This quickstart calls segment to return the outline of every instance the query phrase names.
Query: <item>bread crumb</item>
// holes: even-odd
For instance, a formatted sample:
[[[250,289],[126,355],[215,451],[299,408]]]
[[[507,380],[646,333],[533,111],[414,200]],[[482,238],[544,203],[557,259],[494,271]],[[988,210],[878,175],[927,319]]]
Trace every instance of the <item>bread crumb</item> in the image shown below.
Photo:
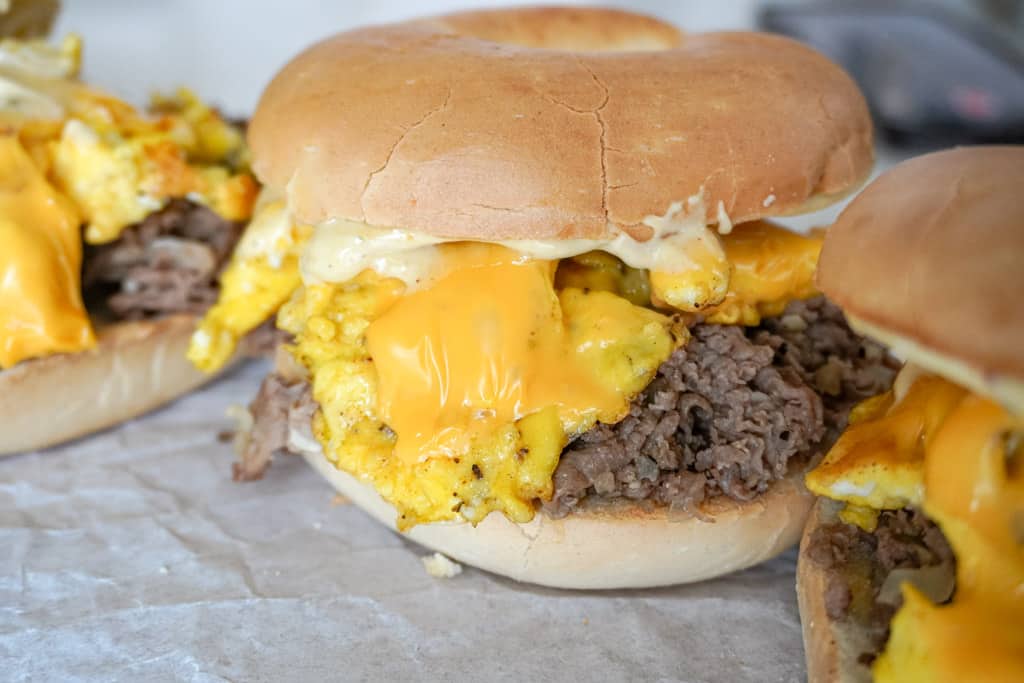
[[[233,449],[237,456],[241,457],[249,441],[254,423],[254,418],[252,414],[245,405],[238,404],[230,404],[225,412],[228,417],[234,421],[235,425],[232,441]]]
[[[427,573],[434,578],[441,578],[450,579],[462,573],[462,566],[440,553],[434,553],[434,554],[422,557],[421,560]]]
[[[775,202],[776,198],[775,194],[770,194],[763,200],[763,207],[768,208]]]
[[[331,500],[331,505],[334,506],[347,505],[352,502],[346,497],[340,494],[335,494]]]

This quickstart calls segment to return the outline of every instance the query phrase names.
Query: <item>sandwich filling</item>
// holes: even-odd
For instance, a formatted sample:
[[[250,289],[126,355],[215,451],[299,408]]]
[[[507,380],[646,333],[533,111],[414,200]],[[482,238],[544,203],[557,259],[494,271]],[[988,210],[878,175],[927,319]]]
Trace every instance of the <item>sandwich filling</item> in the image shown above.
[[[0,41],[0,209],[0,332],[0,369],[39,356],[92,349],[96,342],[92,313],[105,313],[114,319],[193,310],[211,300],[216,273],[253,208],[256,184],[247,171],[243,133],[186,91],[155,101],[152,113],[144,115],[127,104],[77,82],[81,44],[73,36],[56,48],[39,42]],[[109,299],[109,310],[94,311],[95,300]]]
[[[891,375],[881,350],[852,336],[835,309],[820,300],[797,303],[816,295],[811,283],[821,235],[799,236],[765,222],[746,223],[721,236],[707,229],[702,207],[687,202],[694,215],[675,213],[668,224],[652,218],[652,245],[630,244],[620,237],[592,252],[594,246],[554,244],[450,242],[345,222],[313,227],[292,226],[281,203],[268,196],[222,279],[221,296],[195,334],[189,356],[202,368],[216,369],[240,336],[276,313],[277,326],[290,334],[288,372],[267,379],[253,407],[253,436],[235,473],[240,479],[260,476],[274,449],[319,448],[332,463],[371,485],[399,511],[398,527],[457,518],[475,522],[495,510],[524,523],[543,505],[555,516],[617,498],[668,504],[699,514],[703,498],[724,494],[747,501],[787,474],[789,459],[809,456],[841,428],[847,406],[887,385]]]
[[[872,636],[860,660],[879,681],[910,681],[971,680],[983,672],[985,680],[1019,680],[1024,673],[1024,539],[1024,423],[1001,406],[944,379],[909,366],[902,371],[893,390],[866,401],[853,411],[852,424],[817,468],[807,475],[807,486],[816,493],[842,503],[838,521],[819,528],[809,541],[808,557],[829,572],[826,603],[830,618],[852,621]]]

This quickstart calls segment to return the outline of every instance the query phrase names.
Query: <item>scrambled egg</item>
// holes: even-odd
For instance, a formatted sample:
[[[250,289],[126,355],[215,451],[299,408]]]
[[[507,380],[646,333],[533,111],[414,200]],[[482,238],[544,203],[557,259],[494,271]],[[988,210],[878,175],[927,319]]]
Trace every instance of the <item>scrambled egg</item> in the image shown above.
[[[171,197],[187,197],[206,204],[229,220],[246,220],[251,213],[256,191],[255,181],[245,170],[247,154],[242,133],[184,88],[174,97],[156,97],[152,113],[148,115],[113,97],[80,84],[76,79],[80,63],[81,42],[72,35],[58,49],[41,42],[0,41],[0,91],[7,95],[0,110],[0,125],[10,133],[16,133],[58,188],[75,201],[86,225],[86,240],[92,244],[115,240],[122,229],[163,206]]]
[[[950,604],[936,605],[908,582],[902,586],[904,602],[892,621],[890,639],[873,668],[875,681],[1016,681],[1024,679],[1024,466],[1024,422],[996,404],[937,376],[923,375],[915,379],[904,396],[882,395],[861,406],[856,423],[843,435],[819,467],[807,476],[808,487],[818,494],[846,502],[845,519],[871,531],[879,510],[918,505],[940,526],[956,556],[956,590]]]
[[[476,522],[495,509],[520,522],[534,515],[533,500],[551,496],[553,471],[568,439],[600,421],[614,422],[626,415],[630,399],[647,385],[660,365],[685,339],[685,332],[667,317],[604,291],[554,288],[554,263],[522,260],[519,255],[495,246],[476,264],[464,254],[480,245],[453,244],[441,246],[454,266],[434,287],[404,296],[404,283],[366,271],[350,283],[305,286],[280,312],[278,325],[295,335],[294,355],[311,371],[314,396],[321,407],[313,428],[329,459],[372,484],[399,512],[399,526],[458,518]],[[517,294],[504,297],[505,287]]]
[[[82,247],[78,227],[85,224],[84,241],[95,244],[113,241],[127,227],[159,209],[175,196],[203,203],[229,220],[246,220],[251,215],[257,185],[246,169],[247,156],[242,133],[186,90],[155,102],[155,113],[146,116],[125,103],[76,81],[81,55],[81,41],[73,35],[57,46],[35,41],[0,40],[0,95],[1,185],[8,188],[30,187],[34,190],[7,194],[3,219],[8,245],[0,255],[0,330],[4,331],[0,368],[49,353],[82,351],[96,342],[82,305],[78,276]],[[69,222],[74,239],[38,239],[39,235],[65,232],[64,224]],[[52,205],[64,207],[64,218],[55,218]],[[41,201],[43,195],[60,198]]]
[[[655,266],[650,270],[648,277],[654,303],[659,306],[694,313],[702,311],[723,301],[729,291],[731,266],[724,250],[723,240],[717,236],[711,228],[705,228],[696,234],[682,235],[666,238],[671,243],[679,240],[675,247],[663,249]]]
[[[301,285],[299,265],[300,252],[312,233],[311,227],[293,224],[282,200],[263,198],[251,223],[236,248],[231,261],[221,277],[217,304],[209,309],[192,337],[187,356],[200,369],[211,372],[221,367],[230,359],[242,337],[276,314],[278,310]]]
[[[248,173],[235,171],[224,163],[236,163],[244,159],[242,134],[222,120],[187,91],[182,90],[177,99],[160,101],[162,112],[156,119],[146,118],[105,97],[82,91],[52,150],[54,178],[59,187],[77,202],[87,226],[85,236],[89,243],[102,243],[116,239],[122,229],[160,208],[172,197],[186,197],[206,205],[229,220],[244,220],[249,217],[256,194],[256,184]]]

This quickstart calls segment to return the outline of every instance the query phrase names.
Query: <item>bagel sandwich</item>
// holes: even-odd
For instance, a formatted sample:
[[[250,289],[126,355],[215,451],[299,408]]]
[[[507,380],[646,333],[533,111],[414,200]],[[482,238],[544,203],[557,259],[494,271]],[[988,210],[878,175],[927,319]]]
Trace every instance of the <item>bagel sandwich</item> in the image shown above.
[[[798,562],[798,594],[810,681],[1024,681],[1024,310],[1019,299],[1024,289],[1024,147],[976,147],[934,153],[905,162],[878,178],[844,210],[824,241],[817,281],[822,290],[844,309],[852,327],[881,342],[907,360],[891,389],[856,406],[849,427],[805,481],[819,496],[803,537]]]
[[[790,233],[767,219],[819,208],[852,191],[868,173],[872,159],[870,120],[861,95],[846,74],[819,54],[784,38],[748,33],[686,35],[656,19],[616,10],[545,8],[474,12],[349,31],[310,47],[279,72],[263,94],[248,131],[254,171],[266,188],[263,202],[224,274],[220,300],[205,317],[192,340],[190,356],[202,369],[215,370],[245,332],[271,318],[289,337],[252,405],[235,478],[259,478],[275,452],[300,453],[344,495],[388,526],[458,560],[524,581],[575,588],[650,586],[699,580],[754,564],[797,542],[811,500],[799,481],[804,467],[843,426],[848,405],[886,386],[893,375],[880,348],[851,334],[836,308],[818,296],[812,281],[822,236]],[[267,305],[238,316],[235,302],[257,299]]]
[[[153,111],[145,113],[78,80],[82,41],[73,35],[57,45],[34,39],[6,38],[0,45],[0,268],[0,454],[17,453],[53,445],[139,415],[209,380],[183,358],[196,318],[216,297],[216,276],[251,213],[258,188],[247,168],[244,133],[186,91],[154,101]],[[57,3],[16,3],[11,10],[32,9],[14,17],[19,31],[42,21],[38,11]]]

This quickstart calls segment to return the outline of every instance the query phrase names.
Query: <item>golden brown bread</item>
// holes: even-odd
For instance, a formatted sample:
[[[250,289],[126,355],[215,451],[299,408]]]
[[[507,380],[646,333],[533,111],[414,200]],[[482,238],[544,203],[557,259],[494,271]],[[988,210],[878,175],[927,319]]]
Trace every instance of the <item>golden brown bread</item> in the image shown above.
[[[39,449],[91,433],[145,413],[217,377],[200,372],[184,356],[195,322],[192,316],[178,315],[151,321],[121,323],[100,328],[98,345],[95,350],[72,354],[60,354],[23,362],[0,373],[0,455]]]
[[[716,222],[719,204],[734,222],[804,211],[850,192],[868,174],[872,161],[871,123],[861,93],[842,69],[811,49],[782,37],[750,33],[679,34],[674,28],[650,18],[612,10],[551,8],[480,12],[350,31],[324,41],[301,53],[276,76],[263,95],[249,129],[256,173],[266,184],[286,191],[297,219],[312,223],[340,217],[452,238],[495,239],[606,238],[616,225],[643,240],[651,233],[641,222],[703,191],[710,224]]]
[[[524,7],[511,10],[494,11],[490,10],[468,11],[428,20],[423,23],[432,22],[440,32],[473,37],[485,41],[536,48],[575,51],[626,51],[667,49],[677,46],[684,37],[676,27],[649,16],[610,8]]]
[[[810,539],[819,527],[838,521],[837,512],[841,504],[820,497],[812,507],[801,539],[797,570],[797,593],[809,683],[869,683],[870,669],[857,661],[860,653],[872,650],[867,632],[858,630],[853,621],[841,622],[831,619],[826,610],[827,575],[823,569],[808,557]]]
[[[1024,146],[962,148],[930,154],[905,162],[877,178],[846,208],[828,232],[819,261],[817,283],[821,290],[846,311],[854,328],[877,338],[919,365],[1001,400],[1015,410],[1024,411]]]

